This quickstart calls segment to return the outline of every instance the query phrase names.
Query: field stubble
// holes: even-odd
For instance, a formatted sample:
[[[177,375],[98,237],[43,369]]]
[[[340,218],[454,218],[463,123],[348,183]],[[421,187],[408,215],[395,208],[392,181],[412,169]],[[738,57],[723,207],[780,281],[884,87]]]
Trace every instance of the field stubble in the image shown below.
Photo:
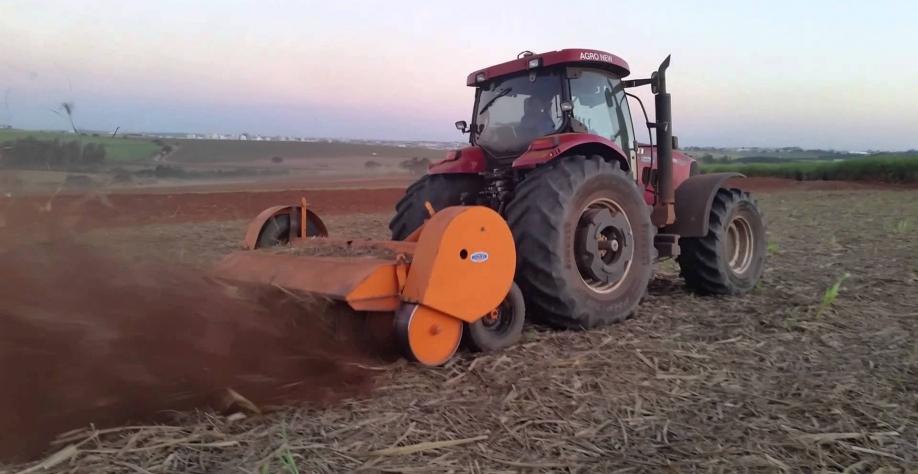
[[[800,192],[759,195],[769,226],[769,259],[763,281],[750,296],[722,298],[696,297],[685,290],[672,264],[662,264],[637,317],[619,325],[588,332],[552,331],[531,324],[520,345],[495,355],[461,355],[442,368],[426,369],[401,361],[377,366],[372,396],[350,398],[333,407],[305,406],[243,419],[195,411],[170,424],[70,434],[68,442],[85,441],[54,468],[61,471],[186,472],[296,472],[336,472],[347,470],[496,472],[525,470],[606,471],[791,471],[872,472],[881,467],[909,470],[918,466],[918,231],[918,195],[913,191],[864,191],[850,192]],[[237,245],[243,221],[190,224],[164,224],[100,231],[85,238],[124,256],[155,256],[205,267]],[[331,235],[385,238],[386,214],[328,216]],[[825,291],[846,274],[837,299],[820,310]]]

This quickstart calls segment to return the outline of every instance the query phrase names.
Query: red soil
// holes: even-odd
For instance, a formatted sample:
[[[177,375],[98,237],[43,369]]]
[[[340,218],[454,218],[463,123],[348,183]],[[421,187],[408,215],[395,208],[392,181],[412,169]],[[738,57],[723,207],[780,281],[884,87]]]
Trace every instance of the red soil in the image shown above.
[[[176,223],[244,219],[251,219],[264,209],[273,205],[298,203],[301,197],[306,197],[310,207],[320,215],[391,212],[404,191],[400,189],[349,189],[345,190],[300,190],[265,192],[236,192],[157,194],[103,194],[93,193],[81,195],[34,196],[7,198],[0,197],[0,229],[5,226],[20,233],[36,227],[40,230],[50,224],[61,225],[69,229],[81,229],[98,227],[127,226],[160,223]]]
[[[76,195],[0,197],[0,229],[13,230],[17,232],[41,232],[52,226],[73,229],[151,224],[250,219],[263,209],[274,205],[298,202],[301,197],[307,197],[310,207],[320,215],[393,212],[395,204],[405,191],[400,187],[365,189],[295,189],[280,191],[230,191],[208,192],[209,186],[199,186],[200,192],[164,192],[160,190],[145,193],[138,190],[105,194],[95,193]],[[735,181],[734,184],[754,192],[902,189],[901,185],[828,181],[798,181],[775,178],[749,178]]]

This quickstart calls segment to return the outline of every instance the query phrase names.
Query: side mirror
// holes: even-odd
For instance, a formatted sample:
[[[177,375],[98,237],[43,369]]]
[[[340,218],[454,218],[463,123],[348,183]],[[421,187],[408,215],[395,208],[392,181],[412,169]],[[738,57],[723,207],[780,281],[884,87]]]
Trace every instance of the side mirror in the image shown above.
[[[679,145],[678,138],[677,136],[672,136],[672,149],[679,149]]]
[[[468,125],[466,121],[462,120],[460,121],[455,122],[455,126],[457,130],[461,131],[463,133],[468,133]]]

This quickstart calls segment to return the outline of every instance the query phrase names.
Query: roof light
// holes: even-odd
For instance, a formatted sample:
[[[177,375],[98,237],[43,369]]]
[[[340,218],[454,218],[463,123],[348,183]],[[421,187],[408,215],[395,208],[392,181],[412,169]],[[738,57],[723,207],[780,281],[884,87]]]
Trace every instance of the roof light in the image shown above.
[[[535,59],[530,59],[528,62],[528,68],[532,69],[534,68],[538,68],[541,64],[541,58],[533,58]]]
[[[476,74],[475,78],[476,82],[484,82],[486,78],[485,72],[484,74],[483,72],[481,73]]]

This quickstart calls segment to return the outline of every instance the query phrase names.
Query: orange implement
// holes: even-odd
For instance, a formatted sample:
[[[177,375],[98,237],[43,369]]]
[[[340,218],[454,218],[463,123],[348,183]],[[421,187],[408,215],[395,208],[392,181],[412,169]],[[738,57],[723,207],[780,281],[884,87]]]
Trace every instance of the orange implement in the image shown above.
[[[435,214],[422,228],[414,254],[414,258],[402,296],[405,301],[419,303],[467,322],[475,322],[499,304],[507,294],[512,283],[516,264],[516,254],[511,232],[505,221],[494,211],[485,207],[457,207],[447,208]]]
[[[474,323],[502,303],[512,284],[516,262],[515,248],[511,233],[505,221],[492,209],[476,206],[455,206],[438,211],[418,230],[416,242],[367,241],[337,241],[295,234],[283,244],[318,247],[331,246],[384,249],[392,258],[302,256],[261,250],[235,252],[217,264],[216,275],[227,280],[278,286],[292,292],[314,294],[345,302],[355,310],[393,313],[393,329],[406,356],[426,365],[438,365],[446,362],[455,352],[461,339],[464,323]],[[316,216],[302,206],[272,208],[259,215],[249,228],[246,239],[247,248],[258,248],[265,239],[266,226],[277,225],[276,215],[289,215],[284,221],[302,229],[309,226],[302,220]],[[280,236],[287,230],[273,231]]]
[[[385,260],[377,259],[330,257],[312,257],[254,252],[236,252],[228,256],[217,265],[216,272],[220,277],[241,282],[265,284],[276,286],[295,292],[313,294],[347,302],[353,309],[363,311],[395,311],[400,303],[395,263]]]

